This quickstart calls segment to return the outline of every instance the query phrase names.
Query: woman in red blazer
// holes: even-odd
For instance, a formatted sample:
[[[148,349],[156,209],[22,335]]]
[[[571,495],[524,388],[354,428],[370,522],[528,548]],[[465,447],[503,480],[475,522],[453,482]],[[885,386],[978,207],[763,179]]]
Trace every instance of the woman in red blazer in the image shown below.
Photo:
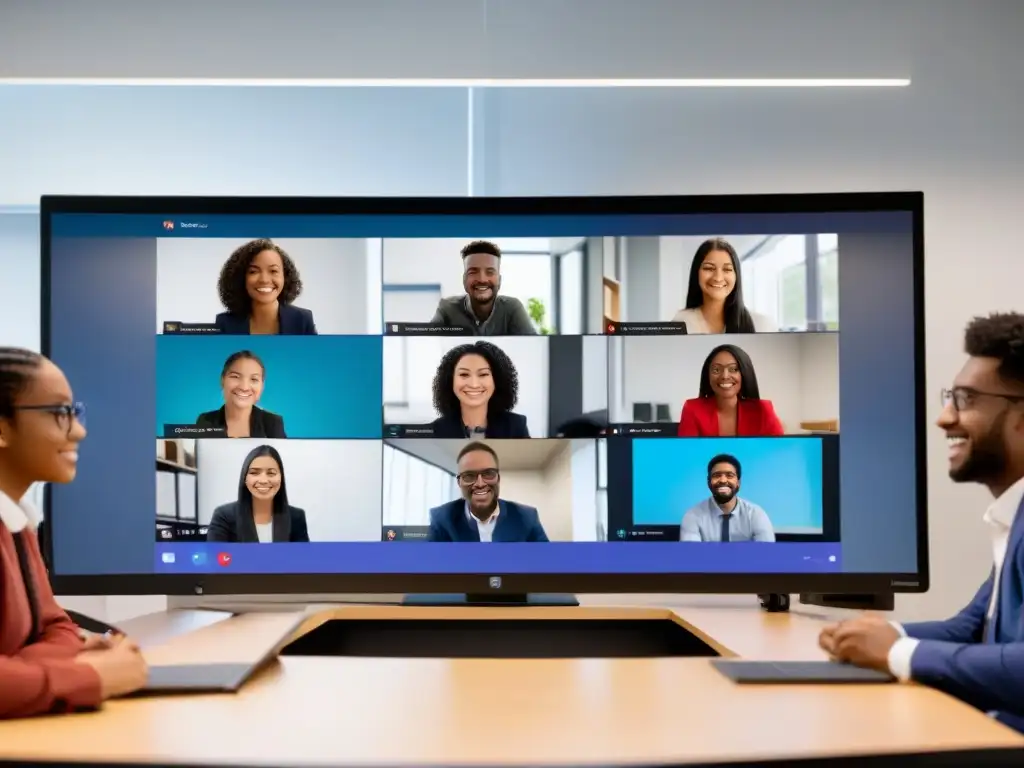
[[[720,345],[711,351],[702,367],[698,398],[688,400],[684,403],[677,434],[682,437],[749,436],[780,436],[785,433],[770,401],[761,399],[755,371],[749,356],[739,347],[732,345]]]
[[[95,708],[104,699],[133,692],[145,685],[147,669],[139,648],[125,638],[83,637],[82,633],[55,601],[35,532],[41,516],[23,498],[36,482],[67,483],[75,477],[78,445],[86,433],[81,421],[85,408],[74,401],[68,382],[58,367],[42,356],[26,350],[0,347],[0,719]]]

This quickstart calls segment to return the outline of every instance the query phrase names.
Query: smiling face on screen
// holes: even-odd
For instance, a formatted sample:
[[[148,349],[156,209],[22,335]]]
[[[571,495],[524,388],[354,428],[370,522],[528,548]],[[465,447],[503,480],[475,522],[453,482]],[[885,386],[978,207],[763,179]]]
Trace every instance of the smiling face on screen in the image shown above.
[[[239,357],[228,364],[221,380],[224,403],[237,409],[250,408],[258,402],[262,393],[264,385],[264,369],[260,361],[249,357]]]
[[[726,462],[719,462],[712,467],[709,474],[708,485],[714,499],[718,504],[723,505],[728,503],[734,499],[738,493],[740,485],[739,475],[735,466]]]
[[[711,388],[716,397],[720,400],[729,400],[737,398],[740,394],[743,380],[738,362],[732,353],[724,350],[712,357],[708,371]]]
[[[254,305],[264,305],[271,304],[277,301],[284,285],[284,266],[281,256],[276,250],[266,249],[256,254],[248,266],[246,274],[246,290]]]
[[[500,491],[500,477],[496,458],[490,452],[481,449],[468,452],[458,462],[458,479],[460,487],[473,515],[481,519],[486,519],[494,510],[497,505]]]
[[[268,501],[273,499],[277,494],[280,488],[282,475],[280,467],[274,458],[270,456],[258,456],[251,461],[246,476],[246,486],[252,495],[254,501],[259,500]]]
[[[730,254],[723,250],[712,250],[706,254],[701,264],[699,272],[699,282],[706,303],[715,303],[724,302],[733,291],[736,281],[735,264]]]
[[[473,305],[483,307],[491,305],[495,299],[500,288],[500,258],[493,254],[480,252],[467,254],[464,259],[464,288]]]
[[[456,396],[462,406],[472,408],[486,405],[494,392],[495,384],[490,364],[484,357],[478,354],[466,354],[456,364],[453,379],[453,388]]]

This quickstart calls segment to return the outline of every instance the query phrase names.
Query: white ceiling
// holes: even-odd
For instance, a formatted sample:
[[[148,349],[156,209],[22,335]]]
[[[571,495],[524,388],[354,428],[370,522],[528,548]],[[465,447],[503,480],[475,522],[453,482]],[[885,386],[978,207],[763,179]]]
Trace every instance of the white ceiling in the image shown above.
[[[502,471],[531,471],[544,468],[560,450],[569,450],[571,445],[570,441],[551,439],[531,439],[527,440],[491,440],[485,441],[497,452],[499,459],[499,466]],[[457,473],[457,455],[468,441],[453,440],[389,439],[385,442],[404,452],[408,453],[454,474]]]
[[[136,0],[0,0],[0,77],[260,78],[673,77],[916,77],[925,73],[922,58],[936,52],[949,59],[981,59],[984,66],[1007,65],[1019,34],[1023,3],[991,0],[803,0],[573,0],[247,0],[243,13],[231,0],[179,0],[173,3],[143,3]],[[984,27],[985,46],[973,48],[965,39]]]

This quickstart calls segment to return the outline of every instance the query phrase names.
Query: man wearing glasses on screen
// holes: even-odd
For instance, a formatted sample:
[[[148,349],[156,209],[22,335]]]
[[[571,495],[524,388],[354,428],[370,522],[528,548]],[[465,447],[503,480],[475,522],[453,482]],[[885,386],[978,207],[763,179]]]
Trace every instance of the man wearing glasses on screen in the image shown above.
[[[691,542],[741,542],[746,541],[775,542],[773,527],[767,513],[759,506],[738,496],[742,471],[740,462],[731,455],[722,454],[712,458],[708,465],[708,487],[713,495],[686,512],[681,523],[680,540]]]
[[[500,474],[497,454],[489,445],[479,442],[470,442],[460,452],[457,460],[458,470],[457,479],[463,497],[430,510],[430,526],[426,541],[432,542],[487,542],[504,543],[527,542],[549,542],[548,538],[540,522],[538,509],[500,498]]]

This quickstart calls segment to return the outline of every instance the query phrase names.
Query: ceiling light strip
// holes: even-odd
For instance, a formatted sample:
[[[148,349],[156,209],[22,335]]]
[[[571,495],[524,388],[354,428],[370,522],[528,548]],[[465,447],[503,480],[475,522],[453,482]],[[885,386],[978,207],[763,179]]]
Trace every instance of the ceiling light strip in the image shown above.
[[[345,79],[329,78],[77,78],[0,78],[0,85],[71,86],[218,87],[358,88],[476,88],[510,89],[637,88],[863,88],[906,87],[912,83],[909,78],[609,78],[352,78]]]

